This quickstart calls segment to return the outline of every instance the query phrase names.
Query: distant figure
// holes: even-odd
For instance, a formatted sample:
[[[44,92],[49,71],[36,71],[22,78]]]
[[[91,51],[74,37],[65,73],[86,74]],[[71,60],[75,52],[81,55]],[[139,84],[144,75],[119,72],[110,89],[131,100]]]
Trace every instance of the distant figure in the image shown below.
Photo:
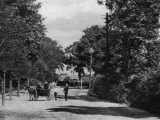
[[[68,94],[69,84],[67,82],[66,84],[63,91],[64,91],[65,99],[66,102],[68,99]]]
[[[30,87],[28,86],[26,86],[25,89],[24,95],[25,99],[28,99],[29,97],[29,91],[28,91]]]
[[[47,81],[45,81],[44,85],[44,89],[48,89],[49,87],[49,85]]]
[[[51,82],[49,86],[50,92],[50,98],[52,101],[53,97],[55,97],[55,91],[56,83],[55,82]],[[56,98],[55,99],[56,101]]]
[[[36,89],[41,89],[41,88],[40,84],[37,84]]]
[[[54,94],[55,102],[57,100],[58,90],[56,83],[55,82]]]

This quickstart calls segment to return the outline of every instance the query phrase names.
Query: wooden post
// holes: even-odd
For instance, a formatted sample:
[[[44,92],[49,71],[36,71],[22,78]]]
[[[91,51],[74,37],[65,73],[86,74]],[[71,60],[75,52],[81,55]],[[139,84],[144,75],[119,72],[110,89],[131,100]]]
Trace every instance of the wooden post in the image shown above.
[[[9,83],[9,99],[12,100],[12,80],[10,80]]]
[[[18,86],[17,91],[17,96],[20,96],[20,79],[18,79],[18,84],[17,88]]]
[[[2,104],[4,107],[5,101],[5,81],[6,77],[6,73],[5,70],[3,75],[4,79],[2,81]]]

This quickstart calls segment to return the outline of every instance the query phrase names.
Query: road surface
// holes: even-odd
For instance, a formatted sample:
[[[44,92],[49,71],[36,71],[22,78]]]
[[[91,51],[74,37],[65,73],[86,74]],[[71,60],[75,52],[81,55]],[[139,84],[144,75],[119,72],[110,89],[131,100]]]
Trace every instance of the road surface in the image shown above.
[[[136,109],[127,107],[127,106],[123,104],[119,104],[102,101],[95,99],[96,98],[86,97],[87,90],[83,90],[81,91],[77,89],[71,89],[69,92],[70,99],[66,102],[63,98],[62,96],[56,101],[47,101],[45,97],[41,97],[38,101],[27,101],[23,94],[19,97],[14,96],[12,101],[6,100],[5,105],[6,106],[0,106],[0,120],[138,120],[159,120],[160,118],[153,116],[153,115],[143,111]],[[62,89],[61,88],[59,94],[62,95]],[[8,99],[8,97],[5,98]]]

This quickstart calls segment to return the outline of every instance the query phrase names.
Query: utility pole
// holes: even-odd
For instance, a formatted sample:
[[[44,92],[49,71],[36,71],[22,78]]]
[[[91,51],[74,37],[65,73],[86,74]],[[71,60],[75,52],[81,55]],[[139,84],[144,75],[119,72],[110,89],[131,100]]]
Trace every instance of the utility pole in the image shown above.
[[[109,58],[110,54],[109,45],[109,27],[108,23],[109,25],[108,20],[108,16],[109,18],[108,12],[106,12],[106,63],[105,68],[106,72],[105,70],[107,76],[108,76],[108,72],[110,71],[108,69],[109,65]]]

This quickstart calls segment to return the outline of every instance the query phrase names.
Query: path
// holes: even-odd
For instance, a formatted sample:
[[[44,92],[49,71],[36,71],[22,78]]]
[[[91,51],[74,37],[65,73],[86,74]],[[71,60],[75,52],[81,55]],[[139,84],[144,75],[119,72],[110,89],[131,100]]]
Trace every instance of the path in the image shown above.
[[[12,101],[6,101],[6,103],[5,107],[0,106],[0,120],[138,120],[159,120],[159,118],[155,117],[154,117],[150,114],[146,112],[131,108],[130,108],[125,105],[106,102],[100,101],[95,99],[89,98],[85,96],[87,90],[83,90],[83,92],[79,92],[81,91],[77,89],[73,89],[71,90],[70,91],[70,97],[69,101],[65,102],[64,99],[60,98],[56,101],[46,101],[45,98],[40,98],[40,100],[38,101],[28,101],[24,99],[24,96],[20,95],[22,96],[18,98],[14,96]]]

